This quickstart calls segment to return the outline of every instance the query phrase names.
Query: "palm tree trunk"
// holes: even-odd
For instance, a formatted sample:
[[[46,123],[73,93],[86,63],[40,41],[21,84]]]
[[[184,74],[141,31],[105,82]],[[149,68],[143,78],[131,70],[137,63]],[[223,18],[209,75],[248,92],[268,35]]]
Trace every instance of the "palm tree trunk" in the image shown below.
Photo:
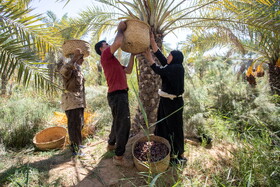
[[[55,55],[52,51],[52,53],[50,53],[50,57],[49,62],[51,62],[47,65],[48,71],[48,72],[51,82],[54,82],[55,67],[56,61]]]
[[[138,75],[139,97],[147,117],[148,124],[146,124],[144,117],[141,110],[140,105],[138,105],[138,108],[135,116],[132,123],[132,134],[137,134],[142,128],[147,129],[147,125],[149,128],[151,124],[156,122],[157,120],[157,110],[159,102],[159,100],[158,89],[161,88],[161,79],[159,75],[155,74],[151,67],[148,66],[147,61],[144,56],[145,55],[140,54],[142,55],[137,55],[138,65]],[[163,38],[164,38],[163,34],[158,33],[154,33],[155,39],[160,50],[162,49]],[[160,64],[157,58],[154,55],[154,59],[157,64]],[[152,133],[153,129],[152,127],[149,132]],[[154,30],[156,29],[151,29]]]
[[[143,55],[137,55],[139,74],[138,80],[139,90],[139,97],[145,112],[147,116],[148,124],[145,123],[144,115],[143,115],[139,104],[138,108],[132,124],[133,133],[135,133],[135,134],[139,132],[141,128],[147,129],[147,125],[156,122],[157,118],[157,109],[159,101],[159,96],[157,92],[161,85],[161,80],[159,76],[160,75],[155,74],[151,68],[147,65],[147,61]]]
[[[1,95],[5,96],[7,92],[7,88],[8,80],[4,72],[1,77]]]
[[[275,94],[279,95],[280,97],[280,80],[279,82],[280,78],[280,67],[276,66],[276,61],[273,63],[269,63],[269,82],[271,89],[272,93]]]

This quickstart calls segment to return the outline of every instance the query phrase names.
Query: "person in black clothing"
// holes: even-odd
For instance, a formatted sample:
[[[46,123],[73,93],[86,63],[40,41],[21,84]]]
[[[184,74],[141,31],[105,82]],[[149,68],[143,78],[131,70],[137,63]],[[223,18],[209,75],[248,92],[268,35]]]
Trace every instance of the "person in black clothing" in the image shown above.
[[[184,57],[181,51],[175,50],[171,51],[168,57],[166,59],[159,49],[155,41],[153,34],[151,34],[151,44],[152,50],[154,54],[157,58],[161,64],[160,66],[156,64],[149,49],[144,53],[145,56],[148,61],[148,63],[155,73],[160,75],[162,82],[162,86],[158,93],[160,96],[160,100],[158,108],[157,119],[159,121],[156,125],[154,133],[156,136],[160,136],[168,140],[172,148],[173,159],[170,160],[173,162],[178,163],[178,161],[185,162],[186,158],[183,156],[184,152],[184,143],[183,120],[183,109],[184,103],[182,95],[184,91],[184,68],[182,64]]]

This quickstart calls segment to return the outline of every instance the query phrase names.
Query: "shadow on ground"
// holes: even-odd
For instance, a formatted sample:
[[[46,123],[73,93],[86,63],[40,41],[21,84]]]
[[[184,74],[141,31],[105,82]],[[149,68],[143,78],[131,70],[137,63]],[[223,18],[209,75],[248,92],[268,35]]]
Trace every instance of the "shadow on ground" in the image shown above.
[[[104,157],[104,153],[106,153],[107,142],[103,140],[99,141],[96,138],[95,141],[88,143],[84,151],[86,153],[86,157],[82,158],[73,158],[70,151],[67,149],[61,151],[57,154],[50,157],[48,156],[38,156],[34,155],[26,156],[21,162],[17,162],[19,166],[13,166],[0,173],[0,184],[4,184],[9,180],[9,176],[14,175],[20,169],[25,167],[34,168],[45,174],[39,177],[39,184],[59,186],[97,187],[117,187],[146,186],[146,185],[154,182],[159,187],[171,186],[179,180],[178,176],[181,176],[183,169],[177,166],[175,167],[170,166],[168,170],[165,173],[150,175],[146,173],[139,172],[135,167],[131,168],[126,168],[113,165],[112,157]],[[125,157],[133,162],[132,149],[132,144],[140,137],[144,134],[138,134],[130,138],[126,147]]]
[[[36,158],[32,156],[32,160],[30,160],[30,156],[21,156],[17,158],[15,158],[15,164],[9,168],[5,170],[0,173],[0,184],[2,185],[9,180],[10,176],[17,174],[18,171],[23,171],[32,168],[36,169],[40,172],[45,173],[54,168],[60,165],[68,162],[71,161],[71,152],[68,150],[64,150],[57,154],[52,156],[46,159],[45,159],[41,157],[36,157]],[[49,175],[42,177],[44,175],[40,176],[42,180],[47,180],[49,177]]]

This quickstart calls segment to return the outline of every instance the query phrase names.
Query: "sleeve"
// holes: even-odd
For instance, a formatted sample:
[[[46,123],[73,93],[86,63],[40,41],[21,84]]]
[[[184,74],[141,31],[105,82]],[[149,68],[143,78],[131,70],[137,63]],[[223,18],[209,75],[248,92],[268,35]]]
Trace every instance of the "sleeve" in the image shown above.
[[[68,63],[64,65],[63,65],[60,70],[60,74],[66,79],[70,79],[74,68],[74,65],[69,63]]]
[[[160,75],[163,76],[168,76],[169,71],[169,67],[167,65],[165,66],[160,66],[155,63],[152,65],[151,66],[151,67],[155,73]]]
[[[167,64],[167,60],[160,50],[158,49],[154,54],[158,59],[163,67],[164,66]]]

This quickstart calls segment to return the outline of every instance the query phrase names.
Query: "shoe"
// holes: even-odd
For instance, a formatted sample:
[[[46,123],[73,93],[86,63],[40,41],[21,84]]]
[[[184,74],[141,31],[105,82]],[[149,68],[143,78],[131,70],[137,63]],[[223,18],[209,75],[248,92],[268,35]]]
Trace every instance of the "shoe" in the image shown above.
[[[87,147],[84,145],[78,145],[72,144],[71,143],[70,148],[73,153],[73,154],[77,154],[80,150],[81,149],[83,149]]]
[[[79,148],[83,149],[87,147],[84,145],[79,145]]]
[[[171,166],[172,165],[176,165],[180,164],[181,165],[185,165],[187,162],[187,158],[180,156],[177,157],[179,158],[171,158],[170,161]]]
[[[79,152],[74,152],[73,151],[72,156],[75,157],[81,158],[86,156],[86,154],[81,151],[77,151]]]
[[[182,156],[178,156],[178,160],[179,164],[183,165],[187,163],[187,158],[186,158]]]
[[[124,157],[120,158],[122,159],[117,159],[115,155],[113,158],[113,164],[117,166],[127,167],[128,168],[132,168],[133,166],[133,162],[129,160]]]
[[[107,147],[107,151],[114,151],[116,149],[116,145],[112,145],[108,144]]]
[[[207,145],[211,143],[212,142],[212,138],[208,137],[207,135],[203,134],[202,137],[198,137],[198,139],[200,142],[201,144],[204,140],[205,141]]]

